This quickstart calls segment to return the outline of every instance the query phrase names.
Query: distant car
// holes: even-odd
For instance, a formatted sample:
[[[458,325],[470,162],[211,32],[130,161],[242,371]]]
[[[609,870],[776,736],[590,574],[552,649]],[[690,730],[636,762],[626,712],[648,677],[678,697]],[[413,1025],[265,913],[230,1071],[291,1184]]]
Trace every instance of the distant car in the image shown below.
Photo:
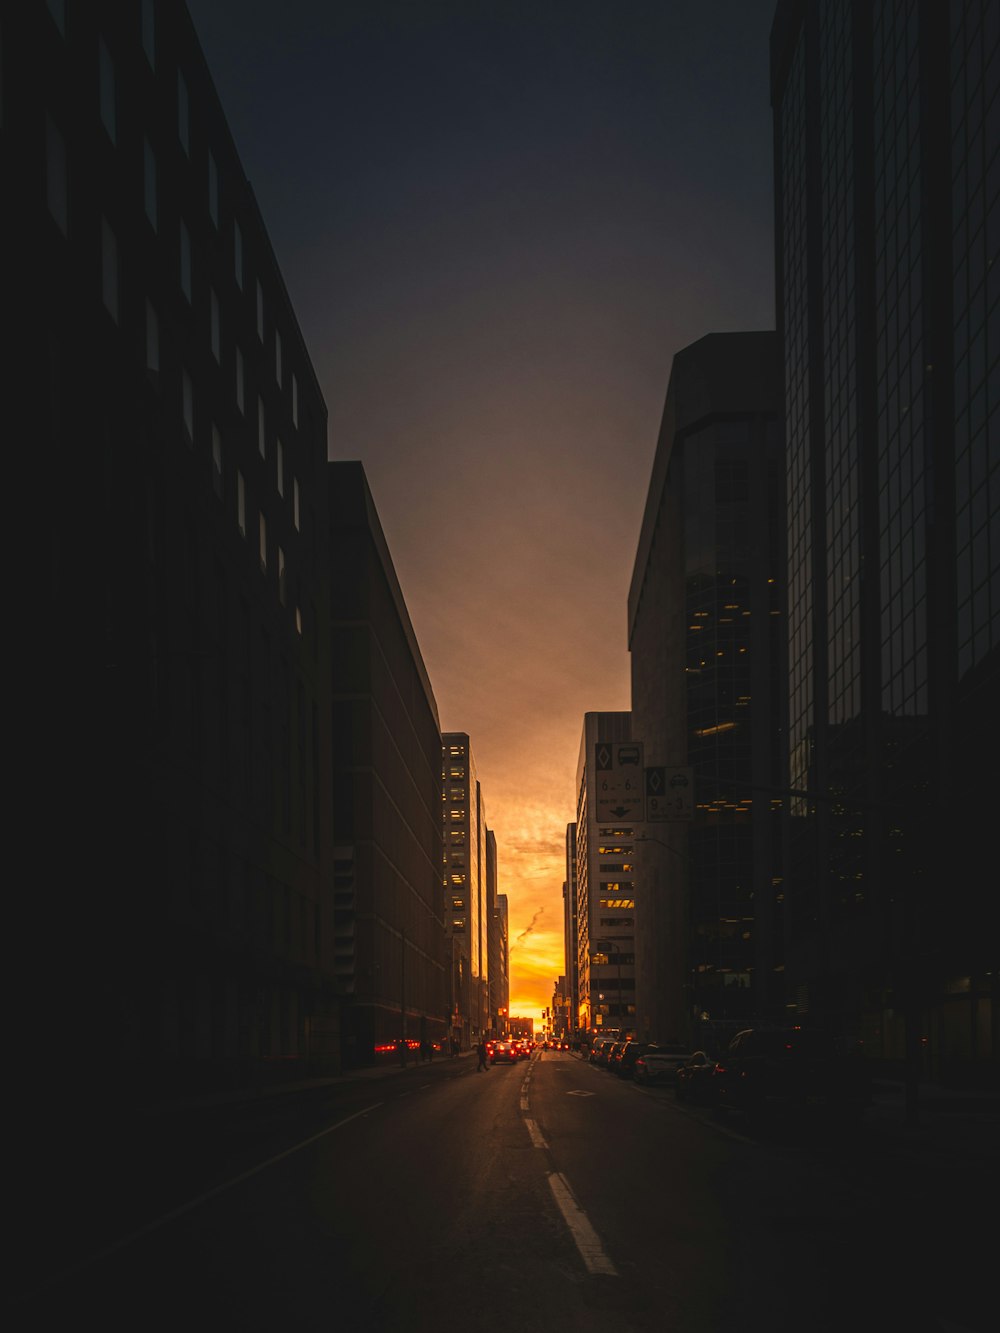
[[[677,1045],[666,1045],[657,1043],[653,1045],[636,1060],[633,1075],[636,1082],[646,1086],[671,1086],[675,1084],[678,1070],[690,1057],[692,1053],[685,1047]]]
[[[677,1068],[675,1083],[675,1093],[678,1100],[711,1104],[716,1100],[718,1085],[716,1074],[718,1067],[717,1061],[702,1050],[693,1052],[688,1060]]]
[[[499,1040],[494,1043],[490,1058],[491,1064],[505,1063],[516,1064],[519,1057],[512,1043],[506,1040]]]

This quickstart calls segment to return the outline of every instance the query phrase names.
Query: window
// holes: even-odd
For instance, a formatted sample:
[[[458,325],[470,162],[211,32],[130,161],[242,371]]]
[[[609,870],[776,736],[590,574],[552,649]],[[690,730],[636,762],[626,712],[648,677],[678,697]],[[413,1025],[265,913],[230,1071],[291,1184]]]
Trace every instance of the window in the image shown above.
[[[178,117],[178,136],[185,155],[190,156],[190,110],[188,85],[182,72],[178,70],[177,91]]]
[[[192,275],[191,252],[191,240],[189,231],[185,223],[181,220],[180,225],[180,283],[182,292],[189,303],[192,299]]]
[[[158,228],[158,207],[157,164],[153,148],[148,139],[144,139],[144,205],[146,215],[155,233]]]
[[[221,500],[223,496],[223,474],[222,443],[221,434],[217,426],[213,422],[212,431],[212,483],[215,494]]]
[[[263,288],[259,279],[256,284],[257,333],[258,337],[263,344],[264,338],[264,297]]]
[[[141,37],[143,49],[150,67],[155,69],[155,11],[154,0],[142,0],[141,11]]]
[[[193,383],[189,373],[185,369],[182,373],[182,409],[183,421],[189,442],[193,442],[194,433]]]
[[[241,414],[245,414],[244,364],[241,350],[237,346],[235,356],[235,390],[236,402]]]
[[[212,353],[217,363],[221,364],[221,329],[219,299],[213,288],[210,292],[210,340]]]
[[[219,174],[218,165],[211,151],[209,151],[208,158],[208,208],[211,221],[217,229],[219,225]]]
[[[298,400],[298,385],[296,376],[293,372],[291,379],[292,409],[292,417],[294,426],[298,428],[299,423]]]
[[[293,477],[292,487],[293,489],[293,523],[296,530],[300,530],[300,508],[299,487],[297,479]]]
[[[47,0],[47,7],[57,27],[60,34],[65,38],[65,0]]]
[[[285,558],[283,550],[279,545],[277,550],[278,586],[279,602],[283,607],[286,603],[286,591]]]
[[[237,286],[242,290],[244,283],[244,268],[242,231],[238,223],[234,219],[234,269]]]
[[[102,218],[102,242],[101,261],[102,299],[105,307],[117,324],[120,318],[119,303],[119,277],[117,240],[106,218]]]
[[[280,496],[284,497],[284,470],[283,447],[279,438],[276,442],[276,471],[277,489]]]
[[[116,92],[114,64],[109,50],[103,38],[99,40],[99,88],[101,121],[112,143],[117,144]]]
[[[266,421],[264,404],[262,398],[258,396],[258,448],[261,459],[266,457]]]
[[[68,208],[66,159],[65,142],[62,135],[48,116],[46,122],[47,205],[50,213],[64,235],[68,232]]]
[[[238,470],[236,490],[237,500],[237,516],[238,528],[242,536],[246,537],[247,533],[246,522],[246,502],[245,481],[242,472]]]
[[[266,572],[267,566],[267,525],[266,518],[262,510],[259,515],[259,551],[260,567],[262,572]]]
[[[146,369],[151,372],[158,372],[160,368],[159,347],[159,323],[157,314],[151,303],[147,299],[146,306]]]
[[[282,344],[280,332],[276,328],[275,333],[275,370],[276,378],[279,388],[282,384],[282,377],[283,373],[282,366]]]

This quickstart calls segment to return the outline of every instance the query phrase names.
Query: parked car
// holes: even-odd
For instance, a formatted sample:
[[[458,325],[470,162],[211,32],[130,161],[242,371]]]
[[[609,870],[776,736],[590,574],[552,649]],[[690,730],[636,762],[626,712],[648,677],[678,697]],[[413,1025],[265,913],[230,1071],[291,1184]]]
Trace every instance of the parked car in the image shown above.
[[[490,1063],[494,1065],[500,1063],[516,1064],[519,1057],[511,1042],[507,1040],[497,1040],[494,1044],[490,1056]]]
[[[862,1056],[845,1052],[833,1034],[822,1030],[785,1029],[745,1029],[734,1036],[726,1054],[718,1063],[716,1076],[719,1106],[727,1110],[756,1114],[772,1113],[803,1114],[813,1111],[858,1114],[871,1102],[870,1078]]]
[[[627,1079],[633,1079],[637,1059],[648,1051],[655,1049],[654,1043],[632,1040],[625,1044],[616,1067],[616,1071],[620,1077]]]
[[[689,1058],[677,1068],[675,1078],[675,1093],[678,1100],[710,1104],[715,1102],[718,1084],[716,1074],[718,1062],[701,1049],[691,1054]]]
[[[633,1076],[635,1081],[646,1086],[673,1085],[676,1081],[677,1071],[692,1055],[686,1046],[656,1043],[636,1059]]]
[[[597,1037],[592,1044],[589,1058],[589,1062],[595,1065],[600,1065],[602,1062],[602,1056],[605,1063],[607,1054],[610,1047],[614,1043],[614,1038]]]
[[[606,1068],[613,1073],[617,1073],[623,1051],[628,1043],[624,1040],[618,1040],[611,1045],[608,1049],[607,1058],[603,1063],[602,1067]]]

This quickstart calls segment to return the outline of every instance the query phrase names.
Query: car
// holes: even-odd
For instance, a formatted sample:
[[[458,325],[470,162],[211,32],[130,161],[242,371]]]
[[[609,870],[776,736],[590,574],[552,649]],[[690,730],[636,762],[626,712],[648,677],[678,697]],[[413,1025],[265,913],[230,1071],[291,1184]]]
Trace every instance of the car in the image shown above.
[[[786,1029],[750,1028],[737,1032],[716,1068],[718,1104],[723,1110],[755,1115],[803,1115],[813,1112],[859,1115],[871,1102],[871,1084],[866,1064],[859,1055],[846,1053],[832,1032],[796,1028]]]
[[[609,1048],[617,1038],[609,1036],[601,1036],[593,1039],[590,1050],[589,1062],[593,1064],[598,1065],[602,1063],[602,1058],[606,1061],[606,1056]]]
[[[611,1072],[617,1075],[623,1053],[629,1042],[624,1039],[620,1039],[609,1048],[605,1067]]]
[[[646,1086],[671,1086],[675,1084],[678,1070],[690,1057],[692,1053],[688,1047],[682,1045],[655,1043],[636,1060],[633,1075],[636,1082]]]
[[[692,1053],[688,1060],[677,1068],[675,1082],[675,1093],[677,1100],[711,1104],[716,1100],[718,1085],[716,1075],[719,1063],[705,1051],[699,1050]]]
[[[494,1065],[500,1063],[516,1064],[519,1057],[511,1041],[501,1039],[493,1043],[493,1048],[490,1054],[490,1063]]]
[[[615,1065],[615,1071],[620,1077],[633,1080],[635,1064],[638,1058],[653,1047],[652,1043],[633,1039],[626,1043]]]

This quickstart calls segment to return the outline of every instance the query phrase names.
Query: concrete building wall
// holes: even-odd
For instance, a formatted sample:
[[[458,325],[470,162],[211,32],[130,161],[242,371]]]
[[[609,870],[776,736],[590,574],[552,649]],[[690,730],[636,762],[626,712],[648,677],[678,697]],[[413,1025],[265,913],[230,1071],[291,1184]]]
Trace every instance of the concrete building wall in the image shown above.
[[[159,6],[155,50],[146,51],[133,8],[75,5],[61,26],[48,5],[17,6],[4,16],[5,187],[17,240],[4,249],[5,326],[15,334],[4,406],[15,547],[34,573],[12,590],[10,622],[26,640],[11,662],[19,720],[10,727],[9,756],[20,777],[18,803],[8,814],[26,848],[47,848],[7,922],[20,959],[11,975],[18,1010],[34,1015],[24,1073],[40,1059],[38,1032],[75,1031],[44,1073],[55,1077],[82,1060],[91,1086],[223,1084],[281,1069],[337,1065],[329,921],[331,880],[328,749],[325,490],[326,409],[274,255],[185,8]],[[178,123],[178,88],[186,89],[188,115]]]
[[[331,526],[330,580],[333,813],[335,848],[334,885],[334,932],[337,983],[342,1005],[345,1057],[354,1065],[372,1061],[376,1048],[390,1045],[399,1037],[442,1041],[447,1029],[445,941],[441,879],[442,851],[440,766],[441,740],[436,705],[361,463],[339,462],[327,464]]]

